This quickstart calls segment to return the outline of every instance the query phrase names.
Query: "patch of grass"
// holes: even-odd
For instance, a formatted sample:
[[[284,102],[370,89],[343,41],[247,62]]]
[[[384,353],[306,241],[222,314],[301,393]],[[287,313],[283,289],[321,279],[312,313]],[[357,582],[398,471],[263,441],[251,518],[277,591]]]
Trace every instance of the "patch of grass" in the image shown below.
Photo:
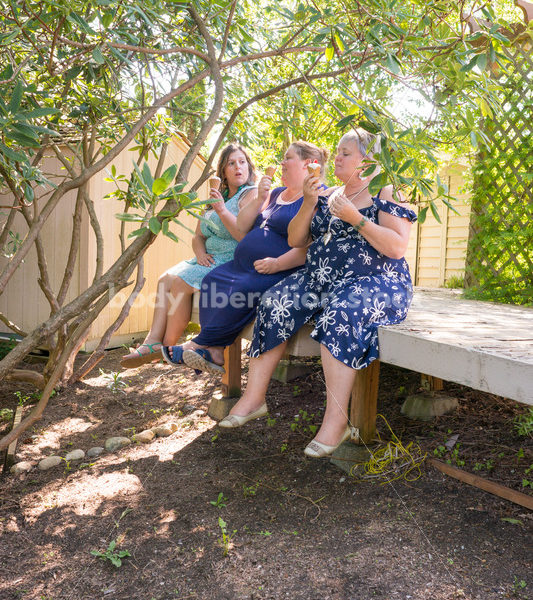
[[[528,436],[533,437],[533,408],[529,408],[526,412],[516,417],[513,422],[515,431],[520,437],[524,437]]]

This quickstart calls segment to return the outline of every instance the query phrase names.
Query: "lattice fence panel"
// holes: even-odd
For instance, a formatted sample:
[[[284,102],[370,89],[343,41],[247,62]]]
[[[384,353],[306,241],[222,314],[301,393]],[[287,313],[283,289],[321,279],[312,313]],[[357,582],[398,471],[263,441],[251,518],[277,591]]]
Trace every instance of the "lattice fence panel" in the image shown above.
[[[504,114],[498,121],[486,119],[483,130],[491,142],[490,150],[481,152],[474,170],[474,185],[465,281],[468,295],[499,302],[521,304],[533,304],[533,62],[531,54],[531,40],[521,37],[505,51],[513,64],[508,73],[496,75],[505,90],[501,98]]]

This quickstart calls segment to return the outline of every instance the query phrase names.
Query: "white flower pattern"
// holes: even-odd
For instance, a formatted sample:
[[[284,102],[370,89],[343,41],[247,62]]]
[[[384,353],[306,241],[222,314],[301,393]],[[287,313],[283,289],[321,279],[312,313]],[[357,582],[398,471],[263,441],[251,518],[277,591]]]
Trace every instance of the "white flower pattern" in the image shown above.
[[[326,346],[333,356],[343,363],[355,369],[364,368],[379,356],[377,329],[379,325],[398,323],[405,318],[412,298],[412,287],[407,264],[404,259],[392,259],[379,253],[348,224],[336,218],[331,228],[332,238],[326,246],[322,238],[331,218],[325,198],[320,197],[317,212],[311,224],[312,243],[308,250],[306,266],[270,289],[271,303],[261,303],[249,355],[256,357],[286,340],[305,323],[314,323],[313,337]],[[413,212],[392,202],[377,198],[370,207],[362,210],[369,221],[376,222],[379,211],[414,221],[416,217]]]

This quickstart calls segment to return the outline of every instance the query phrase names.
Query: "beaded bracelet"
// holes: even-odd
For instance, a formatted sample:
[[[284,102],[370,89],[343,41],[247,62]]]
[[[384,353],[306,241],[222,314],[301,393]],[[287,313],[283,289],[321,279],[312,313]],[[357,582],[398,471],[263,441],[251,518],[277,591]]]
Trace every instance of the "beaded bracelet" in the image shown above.
[[[366,217],[362,216],[362,218],[360,222],[358,224],[354,226],[355,232],[359,232],[359,231],[368,221],[368,219]]]

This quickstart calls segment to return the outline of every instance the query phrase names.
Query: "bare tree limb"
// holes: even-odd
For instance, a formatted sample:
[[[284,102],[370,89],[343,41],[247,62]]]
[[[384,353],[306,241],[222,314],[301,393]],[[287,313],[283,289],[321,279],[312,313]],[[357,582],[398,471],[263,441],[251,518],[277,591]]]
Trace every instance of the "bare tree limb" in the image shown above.
[[[4,323],[7,327],[17,334],[23,337],[27,337],[27,333],[24,331],[17,325],[8,319],[4,314],[0,312],[0,321]]]
[[[127,317],[138,295],[145,284],[144,271],[144,261],[142,258],[138,264],[137,278],[135,286],[115,321],[111,324],[102,337],[97,348],[91,354],[87,360],[70,379],[69,383],[76,382],[83,378],[98,364],[105,354],[105,350],[113,334],[122,324]]]

